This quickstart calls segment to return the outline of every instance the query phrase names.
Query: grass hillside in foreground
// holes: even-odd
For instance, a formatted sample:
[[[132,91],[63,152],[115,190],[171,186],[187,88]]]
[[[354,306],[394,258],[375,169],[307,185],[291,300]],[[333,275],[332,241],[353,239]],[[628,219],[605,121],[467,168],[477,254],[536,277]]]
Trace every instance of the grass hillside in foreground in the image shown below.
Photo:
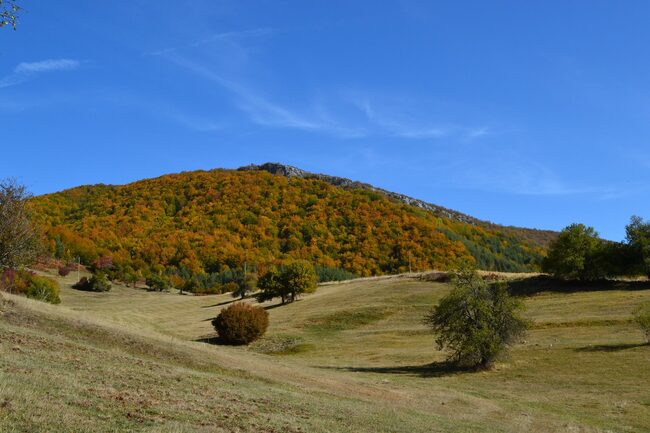
[[[442,363],[445,355],[432,347],[434,338],[421,323],[422,314],[450,289],[447,285],[400,278],[329,285],[291,305],[270,308],[271,326],[266,338],[249,348],[225,347],[196,342],[213,336],[209,320],[232,300],[227,295],[202,297],[152,293],[118,286],[105,295],[70,290],[68,276],[62,291],[62,306],[56,307],[11,297],[0,318],[1,377],[0,394],[8,403],[0,403],[0,431],[30,431],[45,424],[53,431],[205,431],[408,432],[499,432],[514,431],[637,432],[650,430],[650,392],[646,386],[650,370],[650,350],[629,318],[636,305],[650,299],[650,288],[564,293],[543,293],[526,298],[527,317],[535,322],[531,331],[494,370],[468,374],[451,370]]]
[[[413,269],[446,269],[465,259],[473,258],[481,269],[512,271],[535,270],[544,251],[544,244],[531,241],[527,230],[519,236],[516,229],[474,225],[438,216],[429,211],[407,205],[376,191],[341,188],[315,178],[290,178],[261,171],[212,170],[180,173],[120,186],[86,186],[34,198],[31,203],[38,221],[49,239],[51,253],[56,257],[70,260],[78,256],[88,265],[102,257],[109,257],[119,276],[165,270],[186,279],[193,275],[249,266],[268,264],[278,260],[302,258],[323,266],[342,268],[361,276],[404,272]]]

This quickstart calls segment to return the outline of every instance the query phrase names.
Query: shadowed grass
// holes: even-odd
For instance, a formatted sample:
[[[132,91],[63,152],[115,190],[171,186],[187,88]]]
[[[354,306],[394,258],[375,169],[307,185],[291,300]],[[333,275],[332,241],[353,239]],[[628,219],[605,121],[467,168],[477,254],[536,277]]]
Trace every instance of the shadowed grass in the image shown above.
[[[637,348],[645,346],[650,346],[650,343],[629,343],[627,344],[616,344],[598,345],[581,347],[576,349],[576,351],[581,352],[615,352],[624,350]]]
[[[558,279],[545,275],[540,275],[530,278],[525,278],[508,281],[508,288],[511,294],[516,295],[532,295],[544,292],[567,293],[575,293],[595,291],[627,291],[650,290],[650,281],[646,280],[636,280],[632,281],[618,280],[575,281],[567,281]]]
[[[463,369],[450,362],[434,362],[429,364],[410,366],[412,365],[402,366],[372,367],[321,367],[325,368],[341,370],[352,372],[374,373],[396,375],[407,375],[428,378],[445,376],[475,372],[476,370]]]

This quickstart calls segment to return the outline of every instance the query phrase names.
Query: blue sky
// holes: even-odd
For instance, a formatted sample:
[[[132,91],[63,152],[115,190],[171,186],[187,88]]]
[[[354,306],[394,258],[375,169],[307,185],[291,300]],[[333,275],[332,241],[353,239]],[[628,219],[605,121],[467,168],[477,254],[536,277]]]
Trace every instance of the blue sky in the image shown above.
[[[99,2],[23,0],[24,11],[19,30],[0,29],[0,177],[16,177],[38,195],[82,184],[122,183],[166,173],[276,161],[371,183],[502,224],[558,229],[577,221],[594,226],[605,238],[621,240],[630,215],[649,217],[650,187],[650,31],[648,2],[556,1],[271,1],[219,0]]]

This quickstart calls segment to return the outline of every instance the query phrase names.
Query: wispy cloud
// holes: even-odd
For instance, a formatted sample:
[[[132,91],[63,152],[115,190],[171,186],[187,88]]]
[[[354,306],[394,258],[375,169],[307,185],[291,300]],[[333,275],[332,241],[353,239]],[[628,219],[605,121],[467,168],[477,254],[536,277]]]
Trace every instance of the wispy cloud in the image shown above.
[[[210,36],[181,46],[164,48],[145,53],[147,55],[158,56],[173,53],[180,50],[199,47],[213,42],[220,41],[229,40],[238,38],[255,37],[263,36],[271,34],[278,30],[271,28],[257,28],[247,30],[226,32],[216,33]]]
[[[350,128],[335,121],[320,113],[302,114],[271,101],[260,94],[238,83],[225,78],[202,65],[175,54],[168,53],[165,57],[180,66],[218,85],[233,94],[235,107],[248,115],[250,120],[255,123],[263,126],[288,128],[328,133],[347,138],[359,137],[365,134],[361,128]]]
[[[36,62],[24,62],[17,65],[13,71],[17,74],[35,73],[53,71],[73,70],[78,68],[81,63],[80,61],[71,59],[50,59]]]
[[[34,78],[38,75],[44,73],[56,71],[69,71],[78,69],[81,65],[80,61],[72,59],[49,59],[35,62],[24,62],[17,65],[14,69],[12,73],[0,79],[0,88],[5,88],[19,84]]]
[[[492,132],[486,127],[478,127],[480,128],[475,128],[467,130],[465,134],[465,139],[469,141],[485,136],[490,134]]]
[[[486,127],[474,128],[463,127],[445,122],[435,122],[414,118],[394,108],[378,107],[367,98],[355,96],[347,99],[349,102],[360,111],[366,117],[367,121],[384,133],[397,137],[409,139],[436,139],[453,136],[457,136],[466,140],[472,140],[488,134],[488,130]]]

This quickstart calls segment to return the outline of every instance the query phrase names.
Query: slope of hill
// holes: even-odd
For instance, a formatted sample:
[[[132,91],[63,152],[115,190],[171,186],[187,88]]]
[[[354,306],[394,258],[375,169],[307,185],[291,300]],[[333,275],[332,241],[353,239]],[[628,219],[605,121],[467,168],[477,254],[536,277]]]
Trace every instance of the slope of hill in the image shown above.
[[[110,257],[119,274],[165,270],[183,277],[241,267],[245,263],[262,266],[286,258],[305,258],[323,266],[342,268],[363,276],[414,270],[449,268],[459,261],[473,257],[479,267],[487,270],[516,271],[534,270],[539,262],[549,233],[540,231],[536,238],[533,231],[496,226],[395,194],[365,186],[354,187],[339,178],[324,178],[320,175],[276,175],[266,170],[249,169],[200,171],[168,175],[121,186],[96,185],[80,187],[34,198],[32,202],[36,217],[49,239],[51,252],[59,258],[80,257],[87,265],[101,257]]]
[[[376,187],[372,185],[336,176],[309,172],[296,167],[278,163],[266,163],[259,165],[253,164],[239,168],[240,171],[253,170],[260,170],[288,177],[312,178],[324,181],[332,185],[348,189],[362,189],[377,192],[389,198],[402,203],[429,211],[440,217],[458,221],[473,225],[495,229],[507,233],[536,245],[547,247],[557,235],[555,231],[497,225],[491,222],[478,219],[469,215],[418,199]]]
[[[650,289],[541,294],[525,299],[526,315],[534,324],[524,341],[515,344],[510,357],[486,372],[461,372],[444,366],[445,353],[435,350],[434,338],[422,323],[421,316],[449,290],[449,285],[404,278],[362,281],[325,286],[295,304],[269,309],[271,325],[265,338],[250,348],[215,346],[194,341],[213,335],[209,320],[233,300],[227,295],[200,297],[153,293],[117,285],[112,292],[100,294],[71,290],[72,275],[62,281],[62,305],[54,306],[0,293],[0,432],[58,432],[120,431],[147,432],[511,432],[638,432],[650,430],[650,405],[648,349],[641,332],[628,320],[636,305],[650,299]]]

